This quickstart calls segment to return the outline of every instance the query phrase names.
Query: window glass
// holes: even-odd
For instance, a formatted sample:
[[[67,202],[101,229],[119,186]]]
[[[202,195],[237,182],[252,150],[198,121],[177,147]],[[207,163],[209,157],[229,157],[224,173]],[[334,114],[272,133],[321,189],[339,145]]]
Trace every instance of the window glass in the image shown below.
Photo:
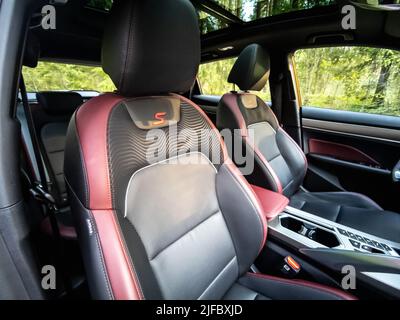
[[[232,58],[206,63],[201,65],[199,70],[198,77],[202,89],[202,93],[206,95],[222,95],[230,91],[239,89],[232,84],[227,82],[228,76],[231,69],[233,65],[237,58]],[[268,82],[265,87],[259,92],[251,92],[257,95],[261,98],[266,101],[271,101],[269,86]]]
[[[297,75],[299,80],[303,106],[308,106],[351,111],[400,116],[400,52],[386,49],[363,47],[332,47],[328,48],[299,49],[295,54],[295,60]]]
[[[198,10],[199,23],[200,29],[202,34],[206,34],[206,33],[222,29],[228,27],[228,24],[215,16],[200,10]],[[87,0],[86,5],[90,8],[105,11],[110,11],[113,4],[113,0]]]
[[[36,68],[23,67],[23,74],[27,89],[30,92],[62,90],[92,90],[102,92],[114,91],[115,87],[108,75],[104,73],[101,67],[86,66],[47,62],[40,62]]]
[[[90,7],[97,9],[109,11],[111,9],[113,2],[113,0],[87,0],[87,6]]]
[[[317,7],[331,5],[337,2],[334,0],[278,0],[280,1],[272,0],[212,0],[244,21],[251,21],[284,13]]]
[[[238,18],[240,20],[247,22],[281,14],[295,11],[311,9],[316,7],[327,6],[338,2],[335,0],[254,0],[211,0],[208,5],[218,11],[222,9],[227,11]],[[206,13],[198,9],[200,29],[203,34],[225,28],[230,25],[218,18],[218,14],[212,12]],[[86,6],[90,8],[107,12],[111,9],[114,0],[86,0]],[[201,1],[196,5],[202,4]]]
[[[221,20],[216,17],[202,11],[198,11],[199,21],[199,27],[202,34],[205,34],[214,31],[226,28],[229,27],[227,23]]]

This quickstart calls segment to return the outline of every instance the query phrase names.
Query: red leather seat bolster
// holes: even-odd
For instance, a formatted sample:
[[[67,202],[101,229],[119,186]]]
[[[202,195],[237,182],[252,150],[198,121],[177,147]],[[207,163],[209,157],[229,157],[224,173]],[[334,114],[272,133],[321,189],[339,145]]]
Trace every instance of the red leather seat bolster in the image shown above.
[[[117,300],[142,300],[143,296],[134,266],[132,265],[130,256],[126,249],[119,225],[116,219],[115,212],[112,210],[92,210],[92,212],[98,232],[101,248],[107,273],[111,286],[114,298]]]
[[[86,170],[88,184],[89,198],[89,208],[95,210],[112,209],[112,201],[109,172],[109,166],[107,150],[107,132],[109,115],[114,107],[124,99],[124,98],[115,94],[108,93],[99,96],[84,103],[78,110],[76,114],[76,122],[77,132],[82,151],[83,159]]]
[[[251,185],[252,188],[258,198],[263,210],[265,216],[267,220],[271,220],[276,217],[280,213],[281,213],[288,204],[290,200],[283,195],[279,193],[268,190],[259,186]]]

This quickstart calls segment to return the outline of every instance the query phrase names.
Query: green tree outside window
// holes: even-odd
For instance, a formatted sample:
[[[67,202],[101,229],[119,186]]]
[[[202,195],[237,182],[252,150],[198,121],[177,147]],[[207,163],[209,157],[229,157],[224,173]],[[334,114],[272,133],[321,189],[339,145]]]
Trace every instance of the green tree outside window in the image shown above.
[[[46,62],[39,62],[38,66],[33,69],[25,67],[23,69],[23,74],[27,89],[30,92],[61,90],[93,90],[101,92],[110,92],[115,90],[115,87],[108,75],[104,73],[101,67],[96,67]]]
[[[222,95],[233,90],[240,90],[232,84],[228,83],[227,81],[229,73],[233,65],[237,58],[231,58],[212,62],[203,64],[200,66],[198,76],[199,82],[201,86],[203,94],[216,95]],[[268,84],[259,92],[252,92],[261,98],[266,101],[271,101],[269,86]]]
[[[320,48],[304,49],[296,51],[295,56],[296,69],[299,80],[303,105],[333,109],[380,114],[400,116],[400,94],[399,90],[400,80],[400,52],[394,50],[364,47],[330,47],[328,48]]]

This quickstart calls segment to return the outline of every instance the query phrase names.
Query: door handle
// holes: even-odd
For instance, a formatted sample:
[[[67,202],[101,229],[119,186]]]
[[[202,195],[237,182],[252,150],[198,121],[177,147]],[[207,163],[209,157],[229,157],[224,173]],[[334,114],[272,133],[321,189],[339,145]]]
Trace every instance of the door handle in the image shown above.
[[[400,182],[400,159],[394,167],[392,171],[392,180],[395,182]]]

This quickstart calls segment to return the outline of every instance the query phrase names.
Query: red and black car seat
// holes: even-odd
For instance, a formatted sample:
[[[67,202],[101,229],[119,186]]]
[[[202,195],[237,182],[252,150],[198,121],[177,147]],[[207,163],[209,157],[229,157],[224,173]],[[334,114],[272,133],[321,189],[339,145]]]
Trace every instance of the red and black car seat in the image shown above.
[[[107,94],[91,99],[78,109],[69,126],[65,156],[65,172],[73,211],[77,219],[77,227],[92,296],[98,299],[280,299],[346,299],[352,297],[341,291],[307,282],[293,281],[247,272],[264,244],[267,231],[265,218],[252,190],[226,156],[219,133],[200,108],[178,94],[189,90],[195,79],[200,59],[200,38],[196,11],[188,0],[148,0],[144,1],[115,1],[104,36],[102,58],[103,67],[118,87],[118,94]],[[166,156],[151,162],[159,153]],[[199,148],[208,143],[208,148]]]
[[[253,44],[246,47],[238,57],[228,77],[228,82],[236,84],[243,91],[226,93],[221,99],[217,111],[217,128],[222,129],[229,129],[240,135],[248,152],[254,157],[256,168],[249,178],[252,182],[280,193],[290,198],[289,205],[332,221],[387,239],[400,243],[400,214],[384,210],[371,199],[364,195],[352,192],[308,192],[301,188],[307,169],[307,160],[304,153],[298,145],[285,131],[280,125],[272,110],[264,101],[254,94],[247,92],[252,90],[257,91],[261,90],[267,83],[270,71],[270,60],[268,52],[261,46],[257,44]]]

